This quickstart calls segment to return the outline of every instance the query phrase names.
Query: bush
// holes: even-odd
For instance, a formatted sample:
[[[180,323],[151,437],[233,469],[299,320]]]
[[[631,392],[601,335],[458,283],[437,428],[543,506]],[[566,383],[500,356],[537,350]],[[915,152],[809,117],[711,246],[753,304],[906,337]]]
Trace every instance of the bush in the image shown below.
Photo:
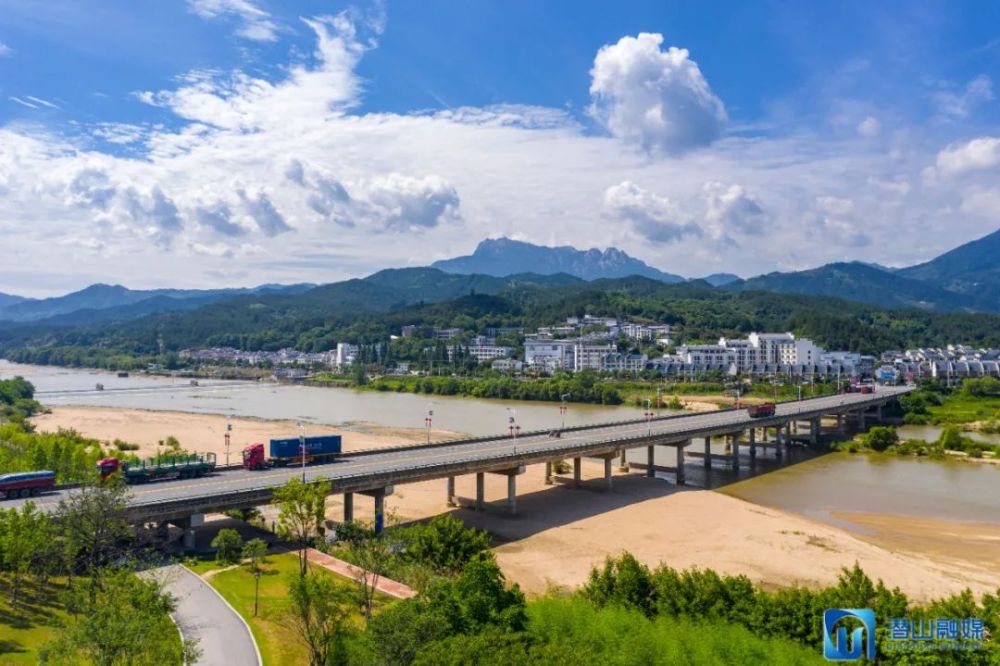
[[[882,452],[899,443],[899,439],[895,428],[883,426],[875,426],[861,437],[863,444],[874,451]]]
[[[216,561],[225,564],[234,564],[240,561],[243,545],[243,538],[235,529],[229,528],[222,528],[212,541],[211,546],[217,550],[216,555]]]

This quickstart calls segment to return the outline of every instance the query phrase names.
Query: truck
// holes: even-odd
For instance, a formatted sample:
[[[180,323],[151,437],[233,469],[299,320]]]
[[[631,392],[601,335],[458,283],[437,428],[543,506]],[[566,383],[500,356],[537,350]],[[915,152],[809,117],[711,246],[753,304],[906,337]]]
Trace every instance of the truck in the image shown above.
[[[775,415],[776,405],[774,402],[769,402],[760,404],[747,406],[747,414],[752,418],[757,418],[770,417]]]
[[[268,455],[265,455],[265,447],[263,443],[255,443],[243,448],[243,467],[248,470],[262,470],[270,467],[303,464],[302,442],[305,446],[305,464],[322,464],[332,462],[341,452],[341,435],[322,435],[316,436],[270,439]]]
[[[11,499],[18,497],[28,497],[32,495],[38,496],[43,490],[53,489],[55,482],[55,472],[47,470],[10,473],[0,475],[0,497]]]
[[[101,479],[105,480],[113,474],[120,471],[123,480],[129,484],[138,484],[154,481],[201,477],[214,471],[216,466],[216,456],[213,452],[205,454],[184,454],[159,456],[148,460],[136,461],[124,461],[116,457],[107,457],[95,463]]]

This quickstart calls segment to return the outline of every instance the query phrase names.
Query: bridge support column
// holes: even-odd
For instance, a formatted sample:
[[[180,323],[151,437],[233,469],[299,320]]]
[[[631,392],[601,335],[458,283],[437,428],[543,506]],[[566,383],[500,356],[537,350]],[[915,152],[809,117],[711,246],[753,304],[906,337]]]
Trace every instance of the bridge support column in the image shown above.
[[[551,461],[547,461],[545,464],[545,472],[544,483],[547,485],[553,485],[553,465]]]
[[[457,505],[455,490],[455,478],[453,475],[447,477],[446,496],[446,505],[453,507]]]
[[[706,470],[710,470],[712,465],[711,464],[711,437],[704,437],[704,459],[703,463]]]
[[[738,434],[731,435],[731,466],[734,471],[739,471],[739,451],[740,443]]]
[[[784,455],[789,463],[791,458],[791,452],[792,434],[791,425],[790,423],[785,426],[784,449]]]
[[[507,475],[508,496],[507,501],[507,507],[509,515],[513,516],[516,515],[516,485],[517,473],[511,473]]]
[[[392,495],[394,491],[394,487],[390,485],[385,487],[364,491],[361,493],[374,498],[374,513],[373,530],[376,534],[380,534],[383,530],[384,526],[384,501],[386,496]]]
[[[343,522],[348,523],[354,520],[354,493],[345,493],[343,503],[343,514],[344,512]]]
[[[836,413],[836,423],[837,433],[840,435],[844,435],[844,421],[842,413]]]
[[[610,492],[613,490],[612,470],[612,458],[607,456],[604,460],[604,475],[606,486],[607,491]]]
[[[782,449],[785,445],[781,426],[775,427],[775,437],[774,441],[775,459],[781,462],[783,455]]]
[[[484,508],[484,499],[485,473],[479,471],[476,475],[476,493],[475,510],[480,513]]]
[[[678,486],[682,486],[686,484],[684,464],[685,456],[684,451],[686,444],[683,444],[675,447],[676,453],[676,483]]]
[[[810,422],[810,443],[814,446],[818,444],[819,438],[819,434],[821,425],[820,421],[820,417],[813,417]]]
[[[184,530],[183,535],[182,543],[184,551],[194,551],[196,547],[196,534],[193,528],[188,528]]]
[[[752,463],[756,458],[756,428],[750,428],[748,436],[749,436],[749,452]]]
[[[619,471],[626,472],[630,470],[626,457],[626,449],[622,448],[619,452]]]
[[[574,486],[578,488],[581,486],[581,470],[582,462],[581,457],[574,457],[573,462]]]
[[[860,432],[866,430],[866,420],[864,408],[858,411],[858,423]]]
[[[883,406],[884,405],[880,404],[876,406],[876,417],[875,417],[878,422],[881,423],[883,418]]]
[[[655,476],[654,462],[655,458],[655,446],[647,446],[647,459],[646,476],[651,478]]]

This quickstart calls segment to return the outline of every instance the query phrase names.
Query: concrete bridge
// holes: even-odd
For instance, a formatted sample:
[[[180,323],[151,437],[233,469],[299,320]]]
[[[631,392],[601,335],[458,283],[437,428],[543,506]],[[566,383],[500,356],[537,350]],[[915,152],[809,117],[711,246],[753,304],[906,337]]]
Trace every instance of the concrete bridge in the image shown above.
[[[134,485],[130,516],[135,523],[169,522],[188,530],[199,525],[206,513],[260,506],[270,502],[275,488],[296,477],[314,481],[322,478],[331,482],[331,494],[344,494],[344,520],[352,520],[355,493],[371,497],[375,504],[376,528],[380,527],[385,497],[399,484],[447,478],[446,501],[453,502],[455,476],[475,473],[477,480],[476,510],[484,509],[484,474],[505,474],[508,486],[507,511],[516,513],[517,478],[528,464],[546,464],[546,479],[551,479],[552,461],[572,459],[575,485],[581,482],[581,457],[603,458],[605,484],[612,490],[612,468],[616,459],[624,464],[626,450],[645,447],[647,454],[646,474],[652,477],[657,468],[653,463],[655,446],[676,447],[678,464],[675,469],[677,484],[684,484],[685,449],[696,442],[704,442],[701,464],[709,465],[719,455],[709,452],[710,437],[728,436],[732,454],[726,457],[732,465],[739,466],[741,446],[746,446],[752,457],[760,447],[776,447],[779,453],[793,443],[792,423],[809,422],[808,438],[815,441],[819,434],[821,418],[835,418],[839,426],[853,418],[862,430],[869,418],[880,418],[883,405],[913,389],[908,387],[880,387],[873,394],[843,394],[779,403],[773,417],[751,419],[743,408],[565,428],[557,438],[546,431],[521,433],[517,437],[497,436],[345,453],[337,462],[319,466],[274,468],[263,471],[229,470],[205,478]],[[33,499],[40,508],[50,510],[74,489],[64,489]],[[771,442],[757,437],[771,429],[775,436]],[[10,500],[5,506],[17,506],[26,500]]]

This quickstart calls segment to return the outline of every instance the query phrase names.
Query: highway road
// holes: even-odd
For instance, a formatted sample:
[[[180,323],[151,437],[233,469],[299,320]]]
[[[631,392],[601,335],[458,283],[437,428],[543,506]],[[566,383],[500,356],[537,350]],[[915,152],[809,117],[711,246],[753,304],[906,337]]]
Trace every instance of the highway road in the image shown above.
[[[371,490],[385,486],[482,471],[495,471],[560,458],[600,453],[659,442],[665,443],[736,432],[755,426],[774,426],[795,418],[806,419],[817,415],[851,411],[882,403],[912,389],[905,387],[879,387],[875,394],[851,393],[780,403],[773,418],[750,419],[745,410],[728,410],[656,417],[648,422],[643,419],[565,429],[558,439],[545,432],[524,433],[515,439],[506,434],[488,438],[346,453],[334,463],[305,467],[306,480],[324,478],[333,482],[333,493]],[[253,472],[242,470],[226,471],[199,479],[157,482],[133,487],[133,507],[143,507],[184,502],[187,513],[212,510],[216,511],[241,505],[238,501],[227,505],[227,496],[242,496],[246,501],[264,498],[260,503],[266,503],[272,489],[303,473],[300,467],[285,467]],[[74,491],[70,489],[52,492],[31,500],[44,509],[51,509],[61,498]],[[0,506],[17,506],[25,500],[4,501]]]

